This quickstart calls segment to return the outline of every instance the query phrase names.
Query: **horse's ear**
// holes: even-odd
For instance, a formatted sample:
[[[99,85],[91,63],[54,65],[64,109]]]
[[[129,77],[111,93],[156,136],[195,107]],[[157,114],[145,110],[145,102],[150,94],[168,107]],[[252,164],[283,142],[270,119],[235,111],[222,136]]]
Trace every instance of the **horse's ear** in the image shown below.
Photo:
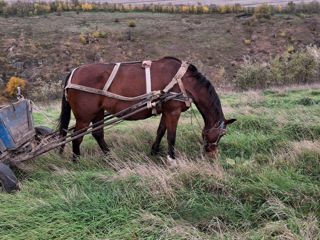
[[[238,119],[230,119],[225,121],[225,125],[227,125],[231,124],[237,120]]]

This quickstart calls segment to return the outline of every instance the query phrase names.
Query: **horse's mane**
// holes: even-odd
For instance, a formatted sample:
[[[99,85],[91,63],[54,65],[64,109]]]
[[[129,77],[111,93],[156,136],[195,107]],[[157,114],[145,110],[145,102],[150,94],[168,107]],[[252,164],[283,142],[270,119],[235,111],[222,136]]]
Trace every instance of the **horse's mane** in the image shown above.
[[[214,110],[216,115],[219,117],[223,116],[222,108],[220,100],[218,95],[216,92],[214,87],[210,81],[204,76],[200,73],[194,65],[190,64],[189,66],[189,70],[191,71],[193,77],[198,80],[195,87],[196,87],[197,90],[200,90],[202,88],[206,88],[208,92],[210,97],[209,102],[210,108]]]
[[[162,58],[165,59],[170,59],[178,61],[179,63],[183,62],[181,60],[175,57],[170,56],[166,56]]]
[[[223,116],[223,114],[220,100],[217,93],[216,92],[214,87],[210,81],[198,71],[196,67],[192,64],[190,64],[188,70],[192,73],[192,77],[193,77],[198,80],[196,84],[196,90],[200,90],[202,88],[206,88],[210,96],[209,103],[210,108],[214,110],[216,115],[219,117]],[[179,59],[171,56],[167,56],[163,58],[166,59],[170,59],[178,61],[179,63],[183,62]]]

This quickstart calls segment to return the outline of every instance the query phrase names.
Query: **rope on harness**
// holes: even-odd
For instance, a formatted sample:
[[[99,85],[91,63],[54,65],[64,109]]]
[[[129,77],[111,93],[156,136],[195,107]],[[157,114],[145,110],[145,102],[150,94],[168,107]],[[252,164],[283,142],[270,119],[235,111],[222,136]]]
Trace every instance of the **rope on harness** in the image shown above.
[[[41,113],[48,121],[50,123],[55,125],[57,123],[54,121],[51,120],[57,118],[55,117],[58,117],[50,114],[47,113],[49,112],[44,111],[39,107],[31,100],[29,100],[32,105],[32,109],[36,111],[37,112]]]
[[[195,136],[198,136],[195,131],[192,119],[192,115],[193,115],[197,122],[199,128],[201,131],[201,125],[198,119],[199,118],[197,118],[192,105],[191,104],[191,108],[192,114],[190,116],[192,129]],[[198,138],[199,142],[202,143],[203,143],[203,140],[200,138]]]

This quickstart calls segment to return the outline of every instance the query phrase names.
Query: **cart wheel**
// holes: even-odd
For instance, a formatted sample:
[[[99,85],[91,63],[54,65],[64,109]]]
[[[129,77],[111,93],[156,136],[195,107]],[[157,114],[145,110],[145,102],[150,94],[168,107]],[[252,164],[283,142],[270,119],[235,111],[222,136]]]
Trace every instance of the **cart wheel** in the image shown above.
[[[43,137],[48,135],[52,133],[54,131],[50,128],[45,126],[37,126],[36,128],[35,126],[35,131],[37,136],[41,136]]]
[[[17,178],[16,177],[10,168],[6,165],[2,163],[0,163],[0,192],[3,191],[10,193],[15,190],[19,190]]]

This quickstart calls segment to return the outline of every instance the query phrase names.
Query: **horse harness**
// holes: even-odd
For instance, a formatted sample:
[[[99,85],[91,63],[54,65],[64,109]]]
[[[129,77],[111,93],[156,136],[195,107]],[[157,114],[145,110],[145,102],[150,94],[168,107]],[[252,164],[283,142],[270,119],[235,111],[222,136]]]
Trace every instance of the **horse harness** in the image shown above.
[[[213,146],[217,147],[219,141],[222,136],[226,135],[226,129],[224,128],[225,124],[225,122],[224,121],[220,121],[213,127],[207,130],[203,130],[202,133],[203,138],[204,142],[205,145],[209,146]],[[218,136],[216,141],[212,143],[209,143],[207,139],[207,135],[214,131],[214,130],[218,131]],[[218,126],[218,127],[215,126],[219,125]]]
[[[173,78],[163,90],[151,91],[151,74],[150,69],[153,61],[148,60],[142,62],[142,66],[145,70],[146,88],[146,93],[138,96],[132,97],[128,97],[119,95],[108,91],[122,63],[116,63],[103,89],[98,89],[76,84],[72,83],[71,82],[74,73],[78,68],[73,69],[67,82],[65,89],[65,96],[67,100],[67,89],[74,89],[95,94],[101,95],[112,98],[125,101],[132,101],[143,100],[148,99],[147,106],[150,109],[152,109],[152,114],[157,114],[156,105],[153,101],[168,93],[176,95],[176,97],[171,96],[170,100],[176,100],[185,102],[186,106],[190,107],[192,99],[188,97],[184,86],[182,80],[182,78],[185,74],[189,66],[187,62],[183,61],[179,69]],[[168,92],[178,83],[181,93]],[[182,92],[182,97],[180,96]],[[163,100],[165,101],[165,97]]]

